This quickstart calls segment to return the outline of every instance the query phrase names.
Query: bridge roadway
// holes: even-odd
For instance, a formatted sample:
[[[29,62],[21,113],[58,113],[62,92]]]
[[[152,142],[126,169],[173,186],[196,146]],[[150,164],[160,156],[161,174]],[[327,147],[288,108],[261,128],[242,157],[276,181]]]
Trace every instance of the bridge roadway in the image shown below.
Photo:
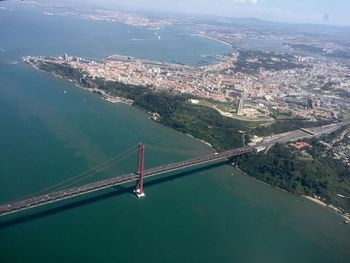
[[[213,153],[196,158],[184,161],[161,166],[145,170],[144,178],[150,177],[164,173],[187,168],[193,166],[210,162],[225,158],[247,153],[252,152],[261,147],[266,147],[278,143],[284,143],[331,133],[345,126],[349,125],[349,123],[339,123],[337,124],[325,125],[325,126],[309,128],[308,130],[313,132],[307,133],[301,129],[286,133],[278,134],[258,145],[228,150],[218,153]],[[101,190],[106,188],[139,180],[139,175],[135,173],[118,176],[112,178],[91,183],[81,186],[55,192],[5,204],[0,206],[0,216],[9,214],[36,207],[85,194]]]
[[[81,186],[42,195],[5,204],[0,206],[0,216],[1,216],[44,205],[66,199],[72,198],[81,195],[97,191],[114,186],[123,184],[138,180],[140,176],[135,173],[118,176],[112,178],[91,183]],[[225,151],[218,153],[209,154],[198,158],[188,160],[170,164],[157,167],[145,170],[144,178],[150,177],[164,173],[187,168],[193,166],[215,161],[221,159],[255,151],[255,147],[244,147]]]

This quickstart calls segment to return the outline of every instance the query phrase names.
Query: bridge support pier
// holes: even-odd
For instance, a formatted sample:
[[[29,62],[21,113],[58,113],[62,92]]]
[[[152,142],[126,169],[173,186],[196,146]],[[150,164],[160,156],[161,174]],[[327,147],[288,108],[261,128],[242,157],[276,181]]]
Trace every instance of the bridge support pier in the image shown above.
[[[137,173],[140,177],[136,185],[134,192],[137,196],[137,197],[141,198],[145,196],[144,191],[143,193],[143,188],[144,170],[144,151],[145,147],[143,144],[139,144],[138,147],[138,160],[137,169]]]

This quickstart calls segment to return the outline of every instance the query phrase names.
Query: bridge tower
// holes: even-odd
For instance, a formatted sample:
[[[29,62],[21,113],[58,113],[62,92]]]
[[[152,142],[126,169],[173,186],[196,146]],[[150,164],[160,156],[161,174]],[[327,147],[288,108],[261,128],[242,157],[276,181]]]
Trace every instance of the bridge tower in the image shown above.
[[[235,161],[234,166],[238,167],[239,163],[239,159],[241,152],[241,151],[239,148],[236,156],[236,163]]]
[[[137,173],[140,177],[136,185],[134,192],[139,198],[144,197],[145,195],[143,191],[143,187],[144,171],[144,153],[145,147],[144,145],[140,143],[138,146],[138,158],[137,169]]]

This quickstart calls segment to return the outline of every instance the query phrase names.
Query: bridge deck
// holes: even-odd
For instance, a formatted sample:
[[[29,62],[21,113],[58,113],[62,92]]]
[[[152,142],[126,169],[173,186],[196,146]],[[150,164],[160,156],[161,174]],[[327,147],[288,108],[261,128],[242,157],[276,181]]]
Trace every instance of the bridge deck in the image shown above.
[[[326,126],[309,128],[308,130],[312,132],[312,134],[299,130],[294,131],[284,134],[277,135],[275,139],[266,142],[258,145],[240,148],[224,151],[223,152],[210,154],[185,161],[175,163],[161,166],[145,170],[144,177],[151,177],[156,175],[190,167],[196,165],[202,164],[237,155],[255,151],[257,147],[272,145],[276,143],[283,143],[316,136],[319,136],[323,134],[328,134],[342,127],[349,125],[349,123],[337,123],[339,124],[324,125]],[[0,216],[13,213],[62,200],[89,193],[104,189],[110,187],[127,183],[138,180],[140,175],[133,173],[129,174],[123,175],[104,180],[83,185],[83,186],[72,188],[22,200],[8,203],[0,206]]]
[[[42,195],[10,203],[0,206],[0,216],[13,213],[32,208],[40,206],[81,195],[101,190],[106,188],[131,182],[139,179],[139,175],[132,172],[131,174],[123,175],[100,181],[91,183],[81,186]],[[144,178],[151,177],[156,175],[190,167],[196,165],[202,164],[229,157],[250,152],[255,151],[255,147],[243,147],[245,148],[240,148],[212,154],[189,160],[166,165],[145,170]]]

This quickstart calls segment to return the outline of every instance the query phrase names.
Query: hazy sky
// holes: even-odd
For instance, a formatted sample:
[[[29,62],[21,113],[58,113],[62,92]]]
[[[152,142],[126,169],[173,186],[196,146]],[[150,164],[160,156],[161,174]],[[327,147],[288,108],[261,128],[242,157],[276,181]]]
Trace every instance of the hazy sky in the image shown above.
[[[146,9],[151,10],[161,10],[188,13],[219,15],[238,17],[253,17],[268,20],[287,22],[299,22],[345,25],[350,26],[350,0],[83,0],[71,0],[71,2],[75,1],[88,2],[103,5],[110,5],[114,6],[119,5]]]

